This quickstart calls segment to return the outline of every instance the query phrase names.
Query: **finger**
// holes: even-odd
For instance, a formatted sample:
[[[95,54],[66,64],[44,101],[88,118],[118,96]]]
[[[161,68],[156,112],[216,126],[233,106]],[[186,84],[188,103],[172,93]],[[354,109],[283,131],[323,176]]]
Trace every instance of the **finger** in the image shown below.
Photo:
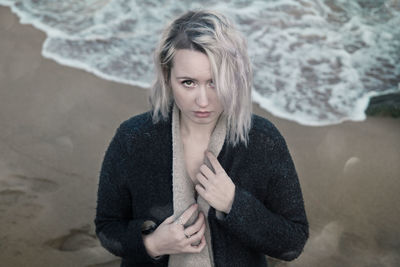
[[[208,185],[209,181],[202,173],[197,173],[196,177],[197,179],[204,188],[206,189]]]
[[[193,213],[197,210],[198,206],[198,204],[196,203],[192,205],[187,209],[186,209],[180,217],[180,223],[178,217],[178,223],[182,224],[182,225],[186,224],[191,217],[192,217]]]
[[[203,249],[207,244],[206,240],[205,235],[202,235],[199,239],[189,245],[189,249],[193,250],[192,251],[197,253],[203,250]]]
[[[206,197],[206,191],[204,187],[203,187],[199,184],[198,183],[195,187],[195,188],[199,195],[205,199],[207,201],[208,201]]]
[[[187,245],[184,252],[189,253],[197,253],[201,252],[204,247],[205,247],[206,243],[205,236],[203,236],[200,240],[199,244],[197,245],[193,245],[189,244],[188,247]]]
[[[194,224],[186,228],[185,227],[185,232],[191,236],[193,235],[200,230],[202,225],[203,225],[204,221],[204,214],[201,212],[200,211],[198,218]]]
[[[214,177],[215,175],[215,174],[207,165],[203,164],[199,167],[200,171],[205,177],[209,179]]]
[[[207,155],[214,169],[216,174],[219,173],[224,172],[224,170],[220,164],[217,158],[212,153],[208,151],[209,152],[206,152]]]
[[[202,225],[199,231],[193,235],[189,238],[187,240],[188,243],[190,244],[197,243],[200,239],[201,241],[201,239],[204,234],[206,226],[206,224],[202,224]]]
[[[206,245],[206,243],[205,236],[203,236],[201,240],[201,242],[198,246],[197,244],[197,248],[196,252],[198,253],[201,252]]]
[[[200,241],[200,243],[196,246],[192,246],[192,248],[196,248],[195,249],[194,253],[198,253],[201,252],[206,245],[206,242],[205,237],[204,235]]]
[[[171,215],[171,216],[165,219],[162,223],[163,224],[169,224],[174,222],[174,215]]]

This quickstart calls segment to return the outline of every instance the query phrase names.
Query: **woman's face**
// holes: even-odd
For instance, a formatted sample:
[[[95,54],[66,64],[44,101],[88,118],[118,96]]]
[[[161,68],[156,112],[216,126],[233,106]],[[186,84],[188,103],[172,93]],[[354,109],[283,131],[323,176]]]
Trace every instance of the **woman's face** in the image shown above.
[[[215,124],[223,110],[223,108],[217,96],[212,79],[210,63],[207,55],[197,51],[185,49],[179,49],[175,55],[170,77],[171,85],[175,102],[181,111],[182,119],[191,121],[196,124],[208,124],[212,125]]]

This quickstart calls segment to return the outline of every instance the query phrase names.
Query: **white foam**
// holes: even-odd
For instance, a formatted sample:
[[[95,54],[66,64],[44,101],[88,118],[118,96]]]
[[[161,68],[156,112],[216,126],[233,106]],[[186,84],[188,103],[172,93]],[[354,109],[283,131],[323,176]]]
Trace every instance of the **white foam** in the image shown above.
[[[149,87],[154,76],[152,54],[163,27],[173,18],[187,10],[204,6],[220,11],[233,19],[246,37],[249,45],[249,52],[254,68],[254,86],[253,99],[262,107],[277,116],[296,121],[301,124],[314,126],[336,124],[346,120],[364,120],[366,107],[371,96],[400,90],[400,9],[395,1],[383,1],[384,5],[364,9],[355,1],[339,0],[335,1],[311,0],[249,1],[233,0],[220,3],[205,0],[202,4],[189,1],[176,1],[168,6],[158,1],[115,0],[111,1],[100,0],[36,1],[20,1],[0,0],[0,5],[7,5],[20,17],[21,23],[29,23],[46,32],[48,38],[44,43],[42,52],[45,57],[53,59],[61,64],[83,69],[108,80],[145,87]]]
[[[67,58],[60,55],[44,49],[46,47],[46,43],[51,41],[53,39],[47,39],[44,44],[42,52],[43,56],[47,58],[55,60],[58,63],[62,65],[73,67],[85,70],[98,76],[106,80],[112,81],[120,83],[129,84],[134,86],[138,86],[143,88],[147,88],[151,85],[148,83],[135,80],[121,78],[114,75],[107,74],[106,72],[102,71],[88,63],[87,62],[76,59]]]

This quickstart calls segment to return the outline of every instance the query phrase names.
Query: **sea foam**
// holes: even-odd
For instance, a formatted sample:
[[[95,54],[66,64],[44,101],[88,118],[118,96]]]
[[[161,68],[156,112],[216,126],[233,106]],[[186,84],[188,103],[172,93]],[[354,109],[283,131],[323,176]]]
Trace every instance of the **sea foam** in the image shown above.
[[[353,1],[339,0],[305,0],[251,1],[229,0],[218,3],[214,1],[184,1],[86,0],[53,1],[28,0],[22,1],[0,0],[0,4],[8,6],[20,17],[21,23],[30,24],[45,32],[48,36],[43,45],[42,56],[55,60],[61,64],[84,69],[106,79],[148,88],[154,77],[152,55],[164,26],[175,17],[190,9],[205,7],[222,12],[234,21],[247,40],[254,71],[254,81],[253,100],[273,114],[306,125],[318,126],[339,123],[346,120],[363,120],[370,96],[400,91],[400,17],[400,0],[357,0]]]

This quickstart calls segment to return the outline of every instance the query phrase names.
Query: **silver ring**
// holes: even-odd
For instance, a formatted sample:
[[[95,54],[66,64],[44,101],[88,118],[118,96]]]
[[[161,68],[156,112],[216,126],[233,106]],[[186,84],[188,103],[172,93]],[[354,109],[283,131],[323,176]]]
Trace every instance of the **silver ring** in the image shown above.
[[[175,223],[183,226],[184,224],[181,217],[177,217],[179,218],[175,221]]]
[[[185,237],[189,239],[191,236],[192,235],[187,235],[184,230],[184,233]]]

